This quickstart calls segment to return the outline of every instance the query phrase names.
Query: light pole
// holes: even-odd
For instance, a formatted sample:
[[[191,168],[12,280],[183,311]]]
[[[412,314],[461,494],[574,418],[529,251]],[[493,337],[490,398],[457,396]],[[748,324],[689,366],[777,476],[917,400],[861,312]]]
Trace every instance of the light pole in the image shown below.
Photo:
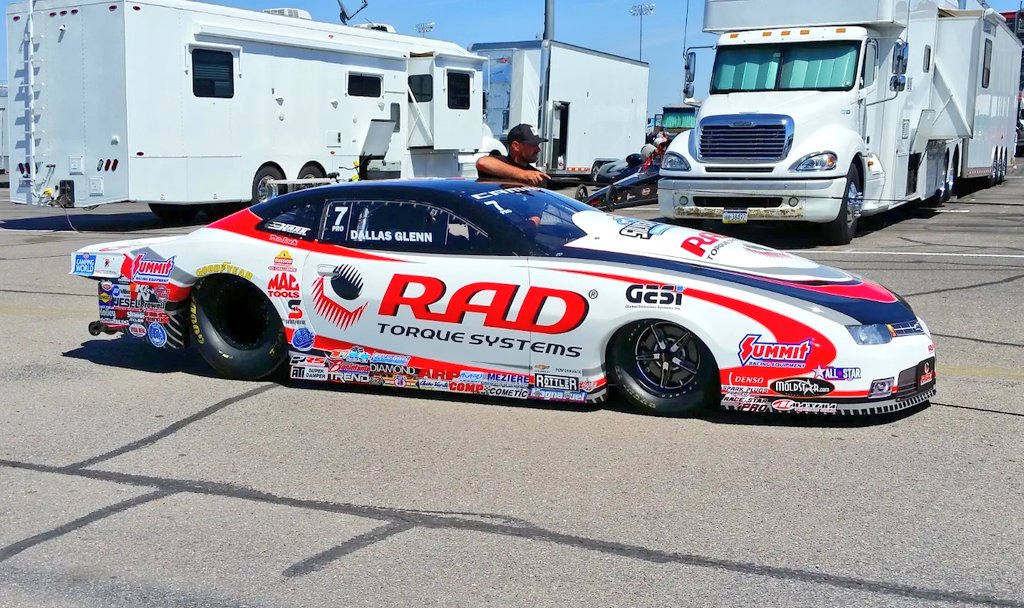
[[[652,14],[655,8],[655,3],[642,3],[633,5],[630,9],[630,15],[637,16],[640,18],[640,56],[639,58],[642,62],[643,34],[643,17]]]
[[[421,35],[421,37],[425,37],[425,34],[433,30],[435,26],[435,22],[424,22],[416,25],[415,28]]]

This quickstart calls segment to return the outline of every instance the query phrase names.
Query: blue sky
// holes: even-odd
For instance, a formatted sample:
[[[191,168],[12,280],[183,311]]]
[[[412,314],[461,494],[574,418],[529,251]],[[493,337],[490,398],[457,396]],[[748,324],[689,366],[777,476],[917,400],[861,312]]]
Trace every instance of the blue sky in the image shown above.
[[[476,42],[494,42],[537,39],[541,36],[544,26],[544,0],[369,0],[369,6],[358,15],[356,22],[374,21],[388,23],[403,33],[416,34],[415,24],[433,21],[436,27],[427,36],[452,41],[466,47]],[[637,59],[640,47],[640,22],[628,12],[635,0],[556,0],[555,37],[561,41]],[[681,101],[685,19],[687,0],[654,0],[655,14],[643,18],[643,59],[650,64],[649,114],[664,105]],[[337,0],[218,0],[217,4],[260,10],[265,8],[290,7],[306,9],[316,20],[338,22]],[[714,44],[715,37],[702,33],[703,0],[689,0],[690,10],[686,42],[689,46]],[[705,51],[698,56],[697,97],[706,95],[711,55]],[[991,0],[990,4],[998,10],[1018,9],[1018,0]],[[357,8],[361,0],[344,0],[350,11]],[[828,1],[862,1],[858,0],[823,0]]]

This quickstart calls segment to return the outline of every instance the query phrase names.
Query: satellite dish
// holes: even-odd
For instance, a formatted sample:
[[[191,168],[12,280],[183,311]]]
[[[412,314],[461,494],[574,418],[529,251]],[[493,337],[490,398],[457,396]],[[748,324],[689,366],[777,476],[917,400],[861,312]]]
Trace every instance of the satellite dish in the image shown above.
[[[337,0],[340,9],[340,13],[339,17],[342,24],[345,25],[360,12],[368,6],[368,0],[362,0],[361,6],[354,12],[349,12],[342,0]]]

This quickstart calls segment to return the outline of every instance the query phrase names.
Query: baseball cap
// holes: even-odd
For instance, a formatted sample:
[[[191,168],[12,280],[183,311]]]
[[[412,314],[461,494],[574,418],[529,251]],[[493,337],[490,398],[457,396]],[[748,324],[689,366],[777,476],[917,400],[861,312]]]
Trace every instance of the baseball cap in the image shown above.
[[[535,145],[549,141],[539,136],[531,125],[523,123],[511,128],[508,133],[507,140],[510,143],[517,141],[523,143]]]

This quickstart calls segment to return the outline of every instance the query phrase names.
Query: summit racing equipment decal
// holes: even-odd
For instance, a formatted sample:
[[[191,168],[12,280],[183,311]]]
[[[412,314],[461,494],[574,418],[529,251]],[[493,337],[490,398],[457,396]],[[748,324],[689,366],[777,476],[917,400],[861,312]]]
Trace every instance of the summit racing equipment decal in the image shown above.
[[[790,378],[774,381],[771,385],[771,390],[780,395],[796,397],[815,397],[829,394],[835,389],[834,385],[824,381],[811,378]]]
[[[739,358],[743,366],[782,367],[802,368],[806,363],[813,347],[810,338],[799,343],[791,344],[764,342],[758,342],[763,336],[759,334],[749,334],[740,342]]]
[[[519,314],[513,319],[507,318],[520,289],[519,285],[491,282],[470,283],[456,290],[443,310],[437,312],[431,311],[429,307],[438,303],[448,290],[446,284],[438,278],[399,274],[395,274],[382,299],[379,311],[380,316],[396,317],[403,307],[407,307],[415,318],[423,321],[462,324],[467,313],[476,313],[484,315],[483,326],[496,329],[547,334],[560,334],[569,332],[580,326],[589,312],[589,304],[584,296],[571,291],[535,286],[529,287],[521,304]],[[538,322],[545,307],[551,300],[560,301],[564,311],[560,319],[548,326]],[[493,294],[487,304],[472,303],[479,294]],[[407,295],[416,292],[420,295]]]
[[[145,252],[133,261],[131,268],[131,278],[133,282],[167,283],[173,270],[175,257],[165,260],[157,260],[147,259]]]
[[[540,354],[546,354],[558,357],[578,358],[582,355],[583,347],[575,345],[566,345],[549,342],[537,342],[523,339],[457,331],[415,327],[383,323],[378,323],[379,333],[402,337],[430,340],[475,346],[484,346],[508,350],[529,351]]]
[[[343,300],[352,301],[360,297],[363,286],[363,279],[357,270],[352,266],[344,265],[339,267],[325,266],[320,266],[317,271],[320,276],[314,281],[313,290],[314,308],[319,315],[342,329],[347,329],[356,323],[361,317],[367,306],[367,302],[356,308],[350,309],[333,300],[328,294],[325,288],[325,280],[330,276],[330,285],[331,291]]]

